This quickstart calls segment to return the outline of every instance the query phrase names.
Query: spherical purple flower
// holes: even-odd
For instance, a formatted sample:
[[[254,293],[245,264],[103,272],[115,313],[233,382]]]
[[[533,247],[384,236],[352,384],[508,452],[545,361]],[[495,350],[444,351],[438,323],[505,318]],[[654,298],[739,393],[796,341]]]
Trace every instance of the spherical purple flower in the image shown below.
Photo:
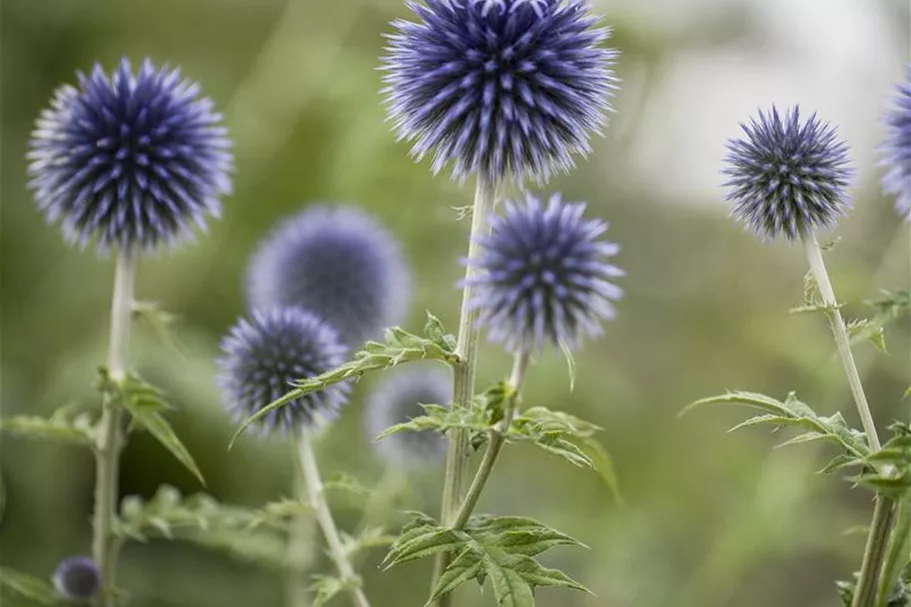
[[[492,235],[479,238],[480,254],[466,262],[482,271],[462,284],[474,285],[475,291],[471,304],[479,313],[479,322],[489,327],[491,339],[504,342],[511,351],[540,349],[546,340],[571,347],[577,345],[583,334],[600,335],[600,321],[614,317],[613,302],[621,298],[623,292],[610,281],[625,274],[607,260],[619,251],[619,245],[597,239],[607,230],[607,224],[599,220],[583,218],[585,203],[563,203],[559,194],[553,194],[546,207],[530,194],[524,204],[505,202],[504,215],[492,218]]]
[[[896,208],[900,215],[911,222],[911,64],[907,68],[908,80],[897,85],[894,105],[886,116],[887,135],[880,147],[884,155],[881,163],[889,168],[882,179],[883,191],[896,196]]]
[[[349,347],[358,348],[367,340],[379,336],[382,330],[401,321],[410,306],[411,281],[410,273],[399,245],[394,236],[372,217],[356,208],[317,206],[306,210],[284,221],[264,242],[254,257],[248,272],[247,283],[248,300],[251,308],[285,305],[300,305],[329,322]]]
[[[189,234],[194,226],[205,229],[207,217],[220,214],[220,196],[231,192],[232,158],[229,141],[210,100],[198,98],[199,86],[181,78],[179,70],[158,69],[147,59],[135,76],[126,58],[109,77],[97,63],[90,77],[79,72],[79,89],[66,84],[57,90],[51,108],[40,114],[31,144],[29,173],[37,204],[49,223],[59,223],[67,240],[84,246],[94,238],[102,251],[111,247],[153,249],[160,243],[170,244]]]
[[[368,402],[365,420],[368,435],[373,440],[387,428],[425,414],[421,405],[435,404],[448,407],[452,399],[452,380],[448,373],[438,369],[408,368],[384,377]],[[437,461],[442,458],[447,449],[447,443],[442,434],[432,431],[404,432],[387,437],[375,443],[380,456],[390,464],[413,468]]]
[[[541,183],[556,170],[567,171],[574,165],[574,156],[590,152],[589,135],[604,125],[609,99],[618,82],[613,70],[617,52],[600,46],[609,36],[609,29],[597,27],[598,19],[590,13],[586,0],[426,0],[426,6],[411,1],[407,4],[418,17],[418,22],[395,20],[384,68],[389,114],[400,137],[413,142],[412,154],[419,159],[432,152],[434,173],[451,163],[454,176],[461,179],[474,172],[491,181],[510,176],[519,182],[532,177]]]
[[[53,575],[53,583],[58,593],[68,601],[83,603],[90,601],[98,594],[102,586],[102,574],[96,562],[90,556],[76,556],[61,561]]]
[[[745,138],[727,141],[726,167],[722,171],[728,178],[726,200],[734,203],[732,214],[762,238],[771,240],[783,233],[788,240],[796,239],[800,231],[832,226],[851,204],[846,190],[854,171],[849,167],[848,146],[840,140],[834,127],[817,119],[815,114],[805,121],[800,121],[799,110],[796,106],[782,116],[773,105],[770,112],[759,111],[759,117],[741,125]]]
[[[254,310],[249,319],[241,319],[224,338],[221,345],[223,355],[218,361],[219,370],[218,381],[226,407],[240,420],[247,418],[291,390],[291,381],[312,377],[340,366],[344,361],[346,349],[339,341],[335,330],[316,316],[300,307],[290,306]],[[350,386],[341,382],[299,398],[265,416],[260,423],[260,428],[266,433],[278,430],[291,433],[303,426],[309,426],[323,419],[331,419],[346,401]]]

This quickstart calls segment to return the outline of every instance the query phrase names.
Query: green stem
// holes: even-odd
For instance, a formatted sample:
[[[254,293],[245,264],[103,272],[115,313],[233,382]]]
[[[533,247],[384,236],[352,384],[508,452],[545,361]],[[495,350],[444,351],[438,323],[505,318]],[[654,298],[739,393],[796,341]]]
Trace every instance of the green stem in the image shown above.
[[[312,532],[313,518],[310,513],[296,515],[289,530],[288,547],[288,565],[285,570],[286,594],[286,607],[306,607],[310,605],[308,586],[305,582],[306,571],[305,566],[312,556]],[[293,492],[294,498],[302,502],[309,502],[306,481],[301,466],[294,466],[293,475]]]
[[[518,404],[520,391],[523,384],[530,357],[527,352],[521,352],[515,355],[513,368],[509,382],[510,386],[510,393],[507,400],[503,419],[491,430],[487,447],[481,463],[458,513],[451,526],[457,530],[464,528],[468,521],[477,503],[504,444]]]
[[[810,230],[802,227],[800,233],[809,265],[824,305],[835,340],[837,349],[865,432],[868,444],[873,451],[878,451],[881,446],[873,418],[850,347],[850,341],[845,323],[839,309],[837,300],[823,260],[821,249],[815,236]],[[894,508],[894,500],[878,494],[864,553],[860,574],[851,607],[873,607],[884,556],[887,549]]]
[[[118,490],[119,459],[121,448],[121,417],[118,403],[106,397],[103,407],[95,453],[96,462],[95,510],[93,520],[93,540],[92,545],[93,557],[101,570],[103,582],[106,589],[99,600],[100,605],[110,604],[111,591],[115,586],[115,556],[110,544],[113,519],[115,515]],[[131,319],[135,270],[135,259],[132,251],[126,250],[119,253],[117,258],[113,291],[108,361],[107,366],[111,381],[117,383],[123,381],[126,371],[126,357]]]
[[[453,369],[453,407],[469,407],[474,394],[474,380],[478,339],[477,321],[478,310],[472,309],[473,287],[467,284],[463,290],[456,352],[460,362]],[[469,434],[461,428],[451,431],[446,464],[440,522],[448,525],[456,515],[461,505],[463,488],[465,483],[469,453]],[[472,210],[472,220],[468,250],[469,259],[477,257],[479,249],[478,238],[489,233],[489,217],[494,207],[496,185],[479,175]],[[447,565],[449,555],[441,554],[436,558],[433,577],[433,587]],[[478,267],[469,265],[466,269],[465,279],[469,280],[477,274]],[[445,599],[438,604],[443,607],[447,604]]]
[[[312,437],[306,428],[302,428],[298,441],[298,450],[301,467],[304,474],[307,493],[311,505],[315,512],[317,521],[326,540],[329,550],[329,554],[335,565],[340,577],[345,584],[353,603],[358,607],[371,607],[360,585],[360,581],[349,561],[326,499],[324,488],[319,472],[312,446]]]

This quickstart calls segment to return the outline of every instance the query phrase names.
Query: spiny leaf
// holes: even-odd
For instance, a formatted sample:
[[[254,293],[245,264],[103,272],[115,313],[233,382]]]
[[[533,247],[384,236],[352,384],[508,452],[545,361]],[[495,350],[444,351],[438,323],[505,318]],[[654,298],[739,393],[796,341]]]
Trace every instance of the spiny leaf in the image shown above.
[[[883,324],[873,319],[860,318],[862,319],[852,319],[845,324],[852,343],[857,343],[863,341],[868,341],[882,353],[887,355]]]
[[[74,416],[69,415],[69,406],[56,410],[48,419],[37,416],[21,415],[0,419],[0,431],[32,439],[49,439],[87,446],[93,446],[96,440],[97,433],[92,420],[88,414],[82,414]]]
[[[489,430],[494,422],[492,418],[494,413],[481,404],[476,402],[469,407],[448,407],[432,404],[422,405],[426,415],[416,417],[404,422],[390,427],[383,431],[375,440],[379,440],[403,432],[417,432],[431,430],[443,432],[456,428],[483,432]]]
[[[51,585],[44,581],[33,576],[4,567],[0,567],[0,596],[8,596],[10,593],[23,599],[43,605],[58,606],[65,605],[65,602]]]
[[[514,419],[507,434],[507,440],[530,442],[547,451],[562,457],[574,465],[595,468],[595,464],[584,449],[576,443],[587,444],[595,433],[602,429],[597,426],[564,412],[552,411],[544,407],[536,407],[523,412]]]
[[[810,439],[810,435],[817,435],[820,440],[827,440],[837,444],[850,454],[862,458],[867,456],[869,452],[863,433],[849,427],[839,412],[827,417],[818,415],[806,404],[798,400],[793,391],[783,402],[763,394],[740,391],[733,391],[726,394],[698,400],[687,406],[679,415],[683,415],[696,407],[707,404],[721,404],[730,403],[743,405],[761,410],[767,413],[749,419],[735,426],[732,430],[759,424],[771,424],[777,427],[786,426],[796,426],[809,430],[807,434],[801,436],[796,442],[805,442]]]
[[[312,575],[314,581],[310,588],[314,595],[312,607],[321,607],[342,592],[346,590],[347,586],[344,581],[334,576],[318,575]]]
[[[853,479],[859,484],[864,485],[879,493],[883,493],[894,497],[900,500],[903,493],[911,489],[911,429],[903,423],[895,423],[889,427],[895,435],[884,444],[880,450],[870,453],[864,458],[863,463],[867,466],[864,471]]]
[[[179,439],[170,425],[161,412],[170,408],[161,391],[134,374],[128,374],[124,381],[116,385],[120,405],[132,415],[132,425],[146,430],[155,438],[205,486],[205,481],[202,474],[190,453]]]
[[[367,342],[363,350],[357,353],[354,359],[334,369],[320,375],[292,382],[293,389],[280,398],[268,404],[244,421],[231,440],[231,446],[244,430],[251,424],[274,411],[307,394],[346,380],[355,380],[367,373],[390,368],[408,362],[422,360],[439,360],[451,365],[459,364],[459,358],[455,354],[455,339],[450,335],[445,334],[438,319],[428,314],[428,321],[425,329],[427,337],[417,336],[395,326],[385,330],[385,343]]]

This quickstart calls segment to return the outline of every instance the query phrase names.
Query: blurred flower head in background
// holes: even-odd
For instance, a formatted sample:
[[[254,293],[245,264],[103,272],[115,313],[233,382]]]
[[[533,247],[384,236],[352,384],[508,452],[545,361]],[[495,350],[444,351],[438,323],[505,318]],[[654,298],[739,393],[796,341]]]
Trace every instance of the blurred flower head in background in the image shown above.
[[[491,339],[504,342],[511,351],[540,349],[546,341],[570,347],[576,346],[584,334],[592,336],[601,334],[600,321],[613,318],[615,312],[613,303],[621,298],[623,291],[611,281],[625,273],[607,260],[619,251],[618,244],[597,240],[609,227],[604,221],[583,218],[586,205],[582,203],[563,203],[560,194],[552,194],[546,206],[530,194],[524,203],[505,202],[503,215],[492,217],[492,235],[479,238],[480,255],[465,262],[483,271],[465,283],[475,286],[475,296],[470,305],[480,310],[479,322],[489,328]]]
[[[387,428],[425,414],[421,405],[434,404],[448,407],[452,399],[452,381],[449,373],[438,369],[429,369],[417,367],[396,371],[385,376],[373,392],[367,405],[365,420],[369,439],[373,440]],[[379,455],[390,464],[413,468],[434,463],[444,457],[448,443],[440,433],[433,431],[418,432],[404,432],[387,437],[374,443]]]
[[[609,29],[597,27],[598,21],[584,0],[428,0],[427,4],[410,3],[419,21],[395,20],[393,24],[397,31],[391,35],[384,67],[388,108],[399,137],[413,142],[412,153],[418,160],[431,152],[435,174],[451,163],[454,176],[461,179],[475,172],[488,180],[533,178],[539,182],[546,181],[554,171],[568,171],[574,166],[574,156],[588,154],[590,134],[603,126],[610,96],[618,83],[613,68],[617,53],[600,45],[609,35]]]
[[[102,586],[102,574],[96,562],[90,556],[76,556],[61,561],[53,575],[53,583],[58,593],[68,601],[77,602],[87,602],[98,594]]]
[[[815,114],[801,122],[798,106],[781,115],[774,105],[769,112],[759,111],[758,118],[752,118],[748,124],[740,124],[745,138],[728,140],[723,174],[727,175],[725,200],[734,202],[732,214],[762,239],[772,240],[781,234],[791,241],[803,230],[832,227],[850,204],[846,189],[853,174],[849,161],[847,144],[839,140],[836,128],[818,120]]]
[[[891,107],[885,118],[887,133],[881,147],[883,154],[882,164],[888,168],[882,182],[884,192],[896,196],[896,208],[899,214],[907,220],[911,222],[911,64],[906,69],[906,80],[896,85],[896,93]]]
[[[253,259],[247,275],[247,292],[249,304],[253,309],[273,306],[300,305],[329,322],[349,347],[358,348],[367,340],[378,336],[384,328],[400,322],[408,312],[411,296],[411,275],[399,243],[389,231],[370,215],[353,207],[318,206],[306,209],[284,221],[263,243]]]
[[[238,420],[244,420],[291,390],[291,381],[315,376],[343,364],[346,351],[333,328],[315,315],[297,306],[253,310],[251,317],[239,320],[222,340],[222,356],[218,361],[219,370],[218,381],[224,403]],[[350,386],[343,382],[298,398],[266,415],[258,424],[266,434],[277,430],[287,433],[334,417],[339,408],[346,402]]]
[[[66,239],[84,246],[94,238],[102,251],[112,247],[153,249],[161,243],[170,244],[191,233],[193,227],[205,228],[207,218],[220,214],[220,197],[231,192],[232,157],[229,140],[210,99],[198,99],[199,85],[182,79],[179,69],[157,68],[147,59],[135,75],[126,58],[109,77],[97,63],[90,76],[79,74],[79,89],[66,84],[58,89],[50,107],[38,119],[31,143],[29,174],[36,201],[48,222],[61,225]]]

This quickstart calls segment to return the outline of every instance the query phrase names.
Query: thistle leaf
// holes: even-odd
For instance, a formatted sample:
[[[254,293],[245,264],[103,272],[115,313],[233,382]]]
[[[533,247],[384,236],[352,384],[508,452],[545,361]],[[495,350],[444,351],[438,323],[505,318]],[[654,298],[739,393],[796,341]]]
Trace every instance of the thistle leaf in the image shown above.
[[[86,446],[93,446],[97,438],[97,432],[91,418],[88,414],[70,415],[71,407],[63,407],[55,411],[48,419],[37,416],[21,415],[0,419],[0,431],[32,439],[46,439]]]
[[[425,329],[427,336],[423,337],[412,334],[396,326],[385,330],[384,343],[374,342],[367,342],[362,350],[355,355],[354,359],[334,369],[320,375],[292,382],[293,389],[280,398],[268,404],[244,421],[231,440],[231,446],[248,426],[274,411],[305,395],[343,381],[356,380],[368,373],[393,367],[404,363],[421,360],[437,360],[452,365],[458,364],[459,358],[455,354],[455,337],[445,334],[439,320],[430,314]]]
[[[327,603],[333,598],[347,589],[345,581],[333,576],[319,575],[312,575],[314,581],[310,588],[314,595],[312,607],[321,607]]]

